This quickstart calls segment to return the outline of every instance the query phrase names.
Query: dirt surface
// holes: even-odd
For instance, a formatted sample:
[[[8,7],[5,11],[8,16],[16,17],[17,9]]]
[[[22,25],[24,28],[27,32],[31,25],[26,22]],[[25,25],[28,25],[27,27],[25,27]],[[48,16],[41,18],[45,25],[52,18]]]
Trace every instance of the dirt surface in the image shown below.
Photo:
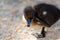
[[[60,6],[60,0],[55,1],[57,0],[0,0],[0,40],[60,40],[60,20],[50,28],[46,28],[47,31],[46,36],[45,38],[41,38],[37,39],[34,35],[31,34],[40,33],[41,31],[41,27],[42,29],[43,25],[33,24],[32,23],[30,27],[28,27],[26,25],[26,23],[23,17],[23,10],[25,6],[29,5],[33,6],[38,3],[44,2],[56,5],[59,9],[60,8],[59,4]]]

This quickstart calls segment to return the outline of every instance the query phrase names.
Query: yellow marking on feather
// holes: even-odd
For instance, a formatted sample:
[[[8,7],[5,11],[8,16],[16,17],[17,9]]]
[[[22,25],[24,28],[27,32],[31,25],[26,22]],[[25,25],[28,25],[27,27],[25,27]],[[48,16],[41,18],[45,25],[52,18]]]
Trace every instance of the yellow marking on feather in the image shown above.
[[[26,23],[26,20],[23,14],[22,19],[23,23]]]

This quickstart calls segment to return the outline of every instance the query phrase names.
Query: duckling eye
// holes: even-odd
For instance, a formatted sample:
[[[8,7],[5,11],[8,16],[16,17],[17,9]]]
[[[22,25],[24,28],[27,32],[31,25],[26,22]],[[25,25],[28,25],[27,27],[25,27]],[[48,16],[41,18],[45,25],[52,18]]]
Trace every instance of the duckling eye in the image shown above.
[[[48,13],[46,11],[43,11],[43,16],[44,16]]]

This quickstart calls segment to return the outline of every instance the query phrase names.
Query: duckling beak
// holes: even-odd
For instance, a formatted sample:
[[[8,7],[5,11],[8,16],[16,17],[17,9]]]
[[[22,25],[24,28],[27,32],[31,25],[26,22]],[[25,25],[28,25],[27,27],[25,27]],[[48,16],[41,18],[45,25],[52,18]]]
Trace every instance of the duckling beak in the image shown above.
[[[30,27],[31,21],[32,20],[27,20],[27,27]]]

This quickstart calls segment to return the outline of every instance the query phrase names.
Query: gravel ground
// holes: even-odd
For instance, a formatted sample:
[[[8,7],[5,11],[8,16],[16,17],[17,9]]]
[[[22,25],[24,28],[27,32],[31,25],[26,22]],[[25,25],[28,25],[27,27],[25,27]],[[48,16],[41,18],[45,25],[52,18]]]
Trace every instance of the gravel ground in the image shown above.
[[[40,33],[41,29],[43,26],[44,25],[33,24],[32,23],[30,28],[29,29],[26,25],[26,23],[24,19],[23,18],[23,10],[25,6],[29,5],[33,6],[38,3],[44,2],[56,5],[59,9],[60,8],[59,4],[60,6],[60,0],[55,1],[57,0],[16,0],[18,1],[14,0],[0,0],[0,40],[60,40],[60,20],[50,28],[47,28],[47,30],[46,37],[44,38],[40,38],[38,39],[34,36],[31,34]]]

